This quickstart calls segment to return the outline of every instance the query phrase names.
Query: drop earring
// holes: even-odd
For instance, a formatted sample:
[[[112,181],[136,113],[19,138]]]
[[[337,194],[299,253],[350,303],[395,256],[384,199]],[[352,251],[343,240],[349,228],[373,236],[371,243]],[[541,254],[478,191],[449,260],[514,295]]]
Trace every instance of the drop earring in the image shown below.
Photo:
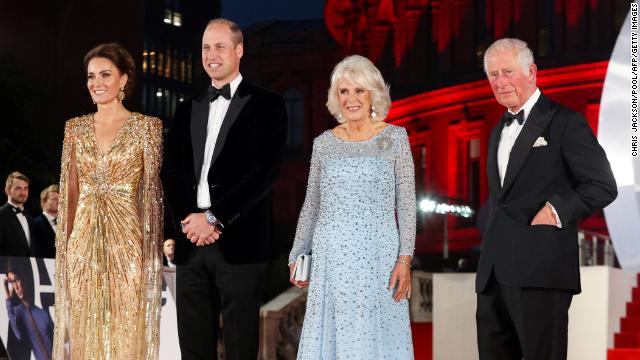
[[[121,88],[119,92],[117,97],[119,102],[121,103],[125,98],[125,93],[123,88]]]
[[[377,113],[374,110],[373,105],[371,108],[371,118],[374,119],[377,117]]]

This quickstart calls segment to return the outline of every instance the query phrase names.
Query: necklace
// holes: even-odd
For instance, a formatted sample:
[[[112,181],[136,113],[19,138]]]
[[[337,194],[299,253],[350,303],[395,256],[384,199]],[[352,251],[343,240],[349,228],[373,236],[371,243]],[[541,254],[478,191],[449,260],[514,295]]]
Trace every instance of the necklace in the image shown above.
[[[374,130],[373,126],[371,126],[368,132],[363,136],[353,136],[349,134],[349,130],[348,126],[345,126],[345,132],[346,136],[349,141],[362,141],[369,140],[372,136],[374,132]]]

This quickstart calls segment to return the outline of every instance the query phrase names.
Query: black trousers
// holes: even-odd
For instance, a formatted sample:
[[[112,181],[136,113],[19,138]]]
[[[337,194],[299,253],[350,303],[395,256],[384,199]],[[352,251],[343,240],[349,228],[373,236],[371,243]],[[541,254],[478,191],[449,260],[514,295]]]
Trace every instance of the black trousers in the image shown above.
[[[557,360],[565,360],[567,356],[567,346],[568,312],[573,294],[566,290],[538,288],[523,288],[500,284],[493,274],[484,292],[477,294],[477,310],[476,315],[478,350],[480,360]]]
[[[260,285],[266,265],[262,263],[256,264],[230,264],[223,257],[217,244],[195,248],[184,265],[176,266],[176,299],[178,331],[182,360],[217,360],[217,346],[219,327],[219,316],[222,312],[223,324],[223,340],[225,348],[225,359],[230,360],[255,360],[258,354],[259,340]]]

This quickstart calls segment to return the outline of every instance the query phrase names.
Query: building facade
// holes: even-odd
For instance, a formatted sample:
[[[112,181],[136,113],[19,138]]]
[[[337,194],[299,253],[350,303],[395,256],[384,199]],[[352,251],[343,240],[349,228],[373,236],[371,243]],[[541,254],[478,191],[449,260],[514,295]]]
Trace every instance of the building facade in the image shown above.
[[[220,12],[220,0],[203,1],[165,0],[163,1],[148,1],[145,8],[145,20],[143,46],[141,54],[141,65],[140,70],[142,81],[141,92],[141,107],[146,114],[154,115],[166,120],[172,117],[177,105],[191,96],[194,89],[203,89],[207,77],[201,65],[201,48],[202,34],[208,21],[219,16]]]
[[[585,115],[592,128],[596,132],[600,97],[608,60],[628,7],[625,1],[548,0],[534,2],[522,0],[463,0],[453,1],[409,0],[351,1],[329,0],[325,14],[327,28],[348,51],[365,54],[375,61],[391,84],[394,101],[388,121],[406,127],[409,133],[415,162],[418,199],[429,197],[452,198],[470,205],[477,213],[472,219],[449,217],[445,223],[440,215],[418,214],[417,253],[439,253],[446,235],[452,251],[466,252],[479,246],[488,190],[486,175],[486,162],[489,134],[505,110],[496,103],[483,71],[483,54],[492,41],[505,37],[515,37],[525,40],[533,51],[539,70],[539,88],[554,100]],[[580,225],[585,229],[607,233],[602,213],[598,213]]]
[[[585,115],[592,128],[596,132],[600,97],[608,60],[620,27],[628,10],[627,1],[563,0],[526,1],[522,0],[357,0],[327,0],[325,9],[324,28],[312,23],[263,24],[248,28],[250,56],[242,64],[256,81],[283,94],[290,88],[298,89],[298,114],[303,114],[302,126],[294,115],[292,128],[302,132],[285,166],[285,171],[277,186],[279,222],[286,223],[282,231],[288,245],[292,239],[297,215],[303,201],[312,141],[321,132],[336,125],[324,106],[331,68],[344,56],[357,53],[369,57],[380,69],[390,85],[393,104],[388,121],[406,127],[409,133],[416,169],[417,195],[419,199],[429,196],[455,199],[471,206],[477,215],[469,219],[449,217],[445,223],[442,215],[419,215],[416,254],[440,254],[446,232],[451,251],[466,256],[480,245],[484,208],[488,193],[486,177],[487,144],[490,132],[504,111],[495,101],[483,70],[482,62],[484,51],[495,40],[506,36],[524,39],[532,49],[539,69],[539,88],[552,99]],[[580,225],[587,230],[606,233],[606,223],[599,212]]]

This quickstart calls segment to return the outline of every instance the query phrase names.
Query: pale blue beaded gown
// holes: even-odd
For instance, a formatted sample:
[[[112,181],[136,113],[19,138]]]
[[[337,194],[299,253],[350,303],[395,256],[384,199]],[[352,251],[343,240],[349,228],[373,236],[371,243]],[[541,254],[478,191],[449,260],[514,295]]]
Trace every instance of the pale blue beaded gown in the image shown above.
[[[391,272],[399,255],[412,255],[414,250],[416,215],[414,169],[407,134],[404,128],[388,124],[378,135],[367,141],[351,142],[340,139],[330,131],[326,131],[314,140],[309,180],[306,197],[299,219],[295,240],[289,259],[290,264],[299,254],[312,253],[313,258],[306,312],[297,358],[303,360],[350,359],[372,360],[377,359],[413,359],[413,353],[407,299],[396,302],[392,298],[394,291],[388,289]]]

